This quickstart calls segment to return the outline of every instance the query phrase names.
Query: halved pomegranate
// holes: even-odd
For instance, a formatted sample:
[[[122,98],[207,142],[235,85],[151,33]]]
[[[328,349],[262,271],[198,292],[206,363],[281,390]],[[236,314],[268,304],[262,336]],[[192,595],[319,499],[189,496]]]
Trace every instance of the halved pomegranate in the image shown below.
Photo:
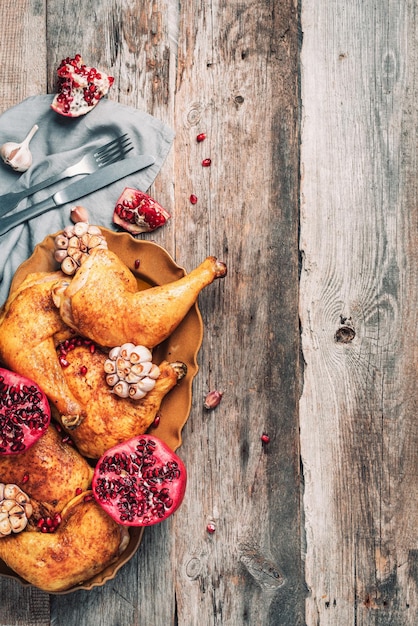
[[[84,64],[81,55],[76,54],[74,58],[68,57],[62,60],[57,70],[58,78],[57,94],[55,96],[51,105],[51,108],[60,114],[69,117],[77,117],[85,114],[92,110],[103,96],[107,94],[114,81],[113,77],[109,76],[104,72],[88,66]]]
[[[113,221],[125,230],[133,234],[152,231],[159,227],[164,225],[171,216],[158,202],[145,193],[139,190],[127,187],[123,191],[117,202],[114,210]]]
[[[157,438],[149,435],[140,435],[111,448],[98,461],[93,475],[92,487],[95,499],[116,522],[128,526],[148,526],[161,522],[175,512],[183,500],[187,479],[186,469],[181,459],[163,442]]]
[[[49,426],[51,415],[50,407],[47,398],[35,382],[25,377],[0,367],[0,454],[4,455],[21,453],[28,449],[39,439]]]

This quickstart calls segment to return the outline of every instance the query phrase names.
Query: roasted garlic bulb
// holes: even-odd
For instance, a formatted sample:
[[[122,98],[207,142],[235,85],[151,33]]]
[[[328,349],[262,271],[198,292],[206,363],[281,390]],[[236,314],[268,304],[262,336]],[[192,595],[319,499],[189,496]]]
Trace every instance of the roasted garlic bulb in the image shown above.
[[[160,374],[158,366],[152,363],[152,354],[150,350],[144,346],[136,346],[132,343],[127,343],[111,349],[109,353],[109,357],[104,364],[104,370],[106,374],[106,381],[116,395],[134,400],[142,399],[155,385],[156,380]]]
[[[65,274],[70,275],[74,274],[78,268],[88,257],[92,249],[97,248],[107,248],[107,242],[100,229],[96,226],[91,225],[87,222],[81,221],[67,227],[59,234],[55,237],[55,260],[59,262],[62,270]]]
[[[29,519],[33,512],[31,503],[29,498],[17,485],[0,483],[0,537],[6,536],[12,533],[18,533],[22,531],[26,528]]]

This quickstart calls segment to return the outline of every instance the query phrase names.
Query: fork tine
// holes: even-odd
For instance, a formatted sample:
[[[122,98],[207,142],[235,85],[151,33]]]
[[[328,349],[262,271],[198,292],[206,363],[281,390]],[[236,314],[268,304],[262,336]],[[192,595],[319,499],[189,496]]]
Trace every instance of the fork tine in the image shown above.
[[[118,145],[122,142],[130,141],[130,140],[127,133],[124,134],[112,140],[103,146],[97,149],[94,153],[94,157],[103,155],[105,153],[109,150]]]
[[[128,137],[114,145],[109,148],[104,152],[98,155],[95,155],[95,159],[98,164],[108,162],[110,162],[110,159],[115,157],[117,158],[123,157],[128,152],[133,149],[132,143]]]
[[[122,151],[124,152],[118,151],[104,159],[99,160],[98,162],[98,166],[99,168],[109,164],[111,164],[119,160],[127,154],[132,150],[135,148],[131,145],[126,149]]]

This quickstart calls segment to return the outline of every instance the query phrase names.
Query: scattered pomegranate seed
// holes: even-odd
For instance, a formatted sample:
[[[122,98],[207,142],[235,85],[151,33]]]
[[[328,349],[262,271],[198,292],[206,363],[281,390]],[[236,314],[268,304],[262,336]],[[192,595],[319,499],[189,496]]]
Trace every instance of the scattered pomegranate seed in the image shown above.
[[[91,494],[89,494],[87,495],[83,498],[84,503],[85,502],[89,502],[93,500],[93,495]]]
[[[155,418],[152,425],[154,428],[158,427],[158,426],[160,422],[161,417],[158,413],[155,417]]]
[[[263,433],[261,437],[261,442],[262,440],[263,444],[268,444],[270,442],[270,438],[268,434],[264,433]]]
[[[205,158],[202,162],[202,166],[205,167],[209,167],[211,164],[211,159],[209,158]]]
[[[29,473],[26,472],[23,477],[21,483],[22,481],[22,484],[26,483],[29,479]]]
[[[216,530],[215,524],[213,523],[208,523],[207,527],[207,531],[209,534],[213,534]]]
[[[84,374],[85,376],[88,370],[86,366],[84,365],[82,366],[81,366],[80,370],[80,374],[84,376]]]
[[[215,390],[208,393],[204,401],[204,407],[207,409],[213,409],[218,406],[221,401],[223,394],[224,393],[219,391]]]
[[[78,487],[79,488],[76,488],[75,494],[78,495],[80,495],[82,492],[83,491],[82,488]]]
[[[203,142],[206,138],[206,134],[204,133],[199,133],[196,138],[197,142]]]
[[[195,205],[197,203],[198,199],[196,195],[195,194],[191,194],[190,196],[190,200],[191,204]]]
[[[136,259],[134,263],[134,265],[135,269],[138,269],[140,265],[140,259]]]

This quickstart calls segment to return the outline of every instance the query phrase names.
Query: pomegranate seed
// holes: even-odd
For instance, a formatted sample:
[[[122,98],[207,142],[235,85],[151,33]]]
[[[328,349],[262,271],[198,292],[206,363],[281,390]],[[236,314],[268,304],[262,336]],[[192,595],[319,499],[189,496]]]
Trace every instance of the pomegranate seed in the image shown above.
[[[23,477],[21,482],[22,482],[23,485],[25,483],[28,482],[29,478],[29,473],[26,472]]]
[[[202,166],[205,167],[209,167],[211,164],[211,159],[209,158],[205,158],[202,162]]]
[[[80,370],[80,374],[84,376],[84,374],[85,376],[88,370],[86,366],[84,365],[82,366],[81,366]]]
[[[82,488],[78,487],[79,488],[76,488],[75,494],[78,495],[79,495],[83,492]]]
[[[196,195],[195,194],[191,194],[190,196],[190,200],[191,204],[195,205],[197,203],[198,199]]]
[[[270,442],[270,438],[268,434],[264,433],[263,433],[261,437],[261,442],[262,440],[263,444],[268,444]]]
[[[85,502],[89,502],[93,500],[93,495],[89,494],[87,495],[83,498],[84,503]]]
[[[161,418],[159,414],[158,413],[155,417],[155,418],[152,425],[154,428],[158,427]]]
[[[140,265],[140,259],[136,259],[134,265],[135,269],[138,269]]]
[[[197,142],[203,142],[206,138],[206,134],[204,133],[199,133],[196,138]]]
[[[216,530],[215,524],[213,523],[209,523],[207,526],[207,531],[209,534],[213,534]]]

